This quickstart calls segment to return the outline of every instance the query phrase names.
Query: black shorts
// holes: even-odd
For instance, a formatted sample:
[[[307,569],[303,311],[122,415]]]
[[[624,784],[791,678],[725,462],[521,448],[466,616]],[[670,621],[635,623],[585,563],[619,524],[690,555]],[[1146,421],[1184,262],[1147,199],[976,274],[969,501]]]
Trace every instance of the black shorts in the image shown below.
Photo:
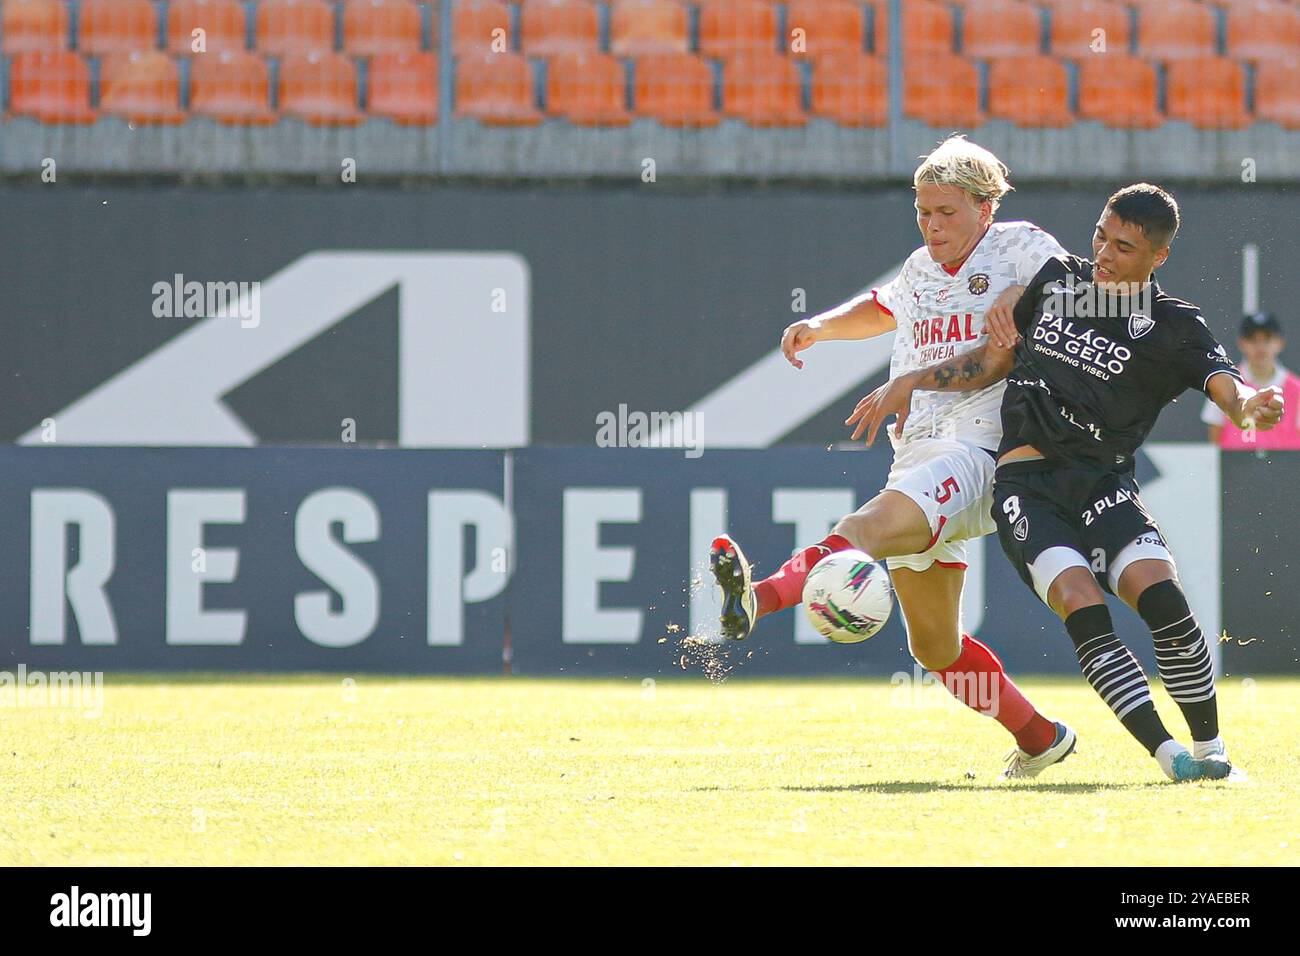
[[[1028,587],[1037,590],[1029,567],[1047,549],[1061,546],[1079,553],[1092,570],[1102,588],[1112,593],[1108,572],[1122,551],[1144,535],[1146,542],[1164,548],[1165,541],[1156,522],[1141,501],[1134,476],[1080,467],[1061,466],[1042,459],[1012,462],[996,469],[993,494],[993,514],[1002,548]]]

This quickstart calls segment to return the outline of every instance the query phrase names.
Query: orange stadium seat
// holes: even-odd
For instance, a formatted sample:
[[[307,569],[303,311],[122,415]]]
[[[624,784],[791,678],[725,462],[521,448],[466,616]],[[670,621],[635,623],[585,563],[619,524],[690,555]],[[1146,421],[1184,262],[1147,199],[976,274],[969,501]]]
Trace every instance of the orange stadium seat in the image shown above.
[[[858,51],[818,54],[813,67],[811,97],[811,111],[813,115],[833,120],[843,126],[884,126],[888,120],[888,88],[887,67],[883,60]]]
[[[1300,130],[1300,58],[1267,60],[1260,63],[1257,68],[1255,96],[1256,100],[1256,113],[1259,119],[1272,122],[1292,130]]]
[[[69,41],[69,17],[67,8],[61,0],[5,0],[0,15],[0,49],[6,56],[29,51],[66,49]]]
[[[244,8],[235,0],[173,0],[168,9],[168,51],[175,55],[188,56],[197,55],[195,30],[202,29],[203,53],[213,53],[226,49],[245,49],[247,28]]]
[[[1109,0],[1075,0],[1070,4],[1056,7],[1051,14],[1050,42],[1053,55],[1073,60],[1081,60],[1102,55],[1127,55],[1131,32],[1127,9]],[[1105,31],[1099,36],[1093,36],[1096,30]],[[1094,43],[1098,43],[1100,48],[1093,50]]]
[[[186,120],[186,114],[181,110],[179,72],[175,61],[162,51],[137,51],[107,60],[101,66],[100,107],[102,114],[115,116],[135,124],[177,124]]]
[[[397,53],[376,53],[370,61],[369,84],[369,113],[390,119],[401,125],[431,125],[437,122],[439,106],[438,59],[435,54],[418,51],[408,51]]]
[[[979,91],[979,72],[972,62],[956,54],[935,54],[905,65],[904,74],[903,107],[904,115],[934,126],[972,127],[982,124],[985,118],[980,108]]]
[[[542,115],[535,105],[533,74],[528,63],[521,55],[509,53],[501,54],[488,53],[475,57],[464,57],[458,61],[456,70],[457,116],[472,117],[487,125],[534,125],[541,121]]]
[[[622,63],[609,54],[585,52],[558,55],[547,63],[547,108],[549,113],[581,125],[627,125],[632,117],[626,107],[626,79]]]
[[[699,10],[699,51],[706,56],[724,58],[740,53],[763,53],[776,51],[777,25],[775,8],[761,0],[719,0]]]
[[[802,83],[798,65],[790,58],[771,52],[753,52],[735,55],[725,63],[723,72],[722,111],[726,116],[742,119],[754,126],[799,126],[806,123],[807,117],[802,106]]]
[[[1010,121],[1023,127],[1061,127],[1070,125],[1075,121],[1069,107],[1067,72],[1061,60],[1046,56],[1023,56],[998,59],[991,64],[989,71],[988,110],[990,116]]]
[[[902,34],[904,50],[908,55],[946,55],[952,53],[954,48],[954,36],[953,17],[947,6],[935,0],[903,0]],[[873,51],[878,55],[886,54],[889,49],[888,6],[887,0],[875,0],[873,7]]]
[[[1138,8],[1138,53],[1151,59],[1168,60],[1215,55],[1216,27],[1214,12],[1208,7],[1190,0],[1167,0],[1160,4],[1150,4]]]
[[[656,53],[683,53],[689,50],[689,19],[687,9],[674,0],[617,0],[610,14],[610,50],[617,56],[639,56]]]
[[[520,18],[521,47],[524,53],[530,56],[548,57],[566,53],[595,52],[599,49],[599,16],[595,6],[587,0],[524,0]]]
[[[275,122],[279,117],[270,109],[268,69],[266,61],[261,57],[243,50],[228,49],[193,58],[190,75],[190,107],[193,114],[207,117],[228,125],[265,125]]]
[[[1169,118],[1183,120],[1205,129],[1241,128],[1249,124],[1250,117],[1245,108],[1245,80],[1241,65],[1235,61],[1219,57],[1203,57],[1177,60],[1169,64],[1166,79],[1166,110]]]
[[[970,0],[965,7],[963,18],[962,52],[965,56],[978,59],[1035,56],[1040,53],[1040,21],[1038,9],[1018,0]]]
[[[1082,118],[1096,120],[1116,128],[1152,128],[1160,125],[1165,121],[1158,108],[1158,84],[1156,70],[1151,62],[1122,54],[1109,53],[1081,60],[1079,64],[1079,114]]]
[[[279,105],[282,113],[314,125],[354,125],[364,118],[357,106],[357,77],[353,62],[346,56],[329,51],[289,54],[281,61],[279,80]]]
[[[421,44],[421,14],[418,6],[411,0],[347,0],[343,10],[343,24],[344,50],[352,56],[366,57],[382,54],[419,51]]]
[[[787,7],[785,45],[793,55],[806,55],[815,59],[828,54],[864,52],[865,17],[862,6],[850,0],[793,0]],[[803,30],[803,49],[796,49],[793,33],[796,29]]]
[[[157,48],[158,25],[154,7],[148,0],[83,0],[79,8],[79,51],[86,55],[103,56]]]
[[[333,8],[322,0],[262,0],[257,5],[256,28],[256,48],[263,54],[277,57],[333,50],[335,33]]]
[[[499,0],[462,0],[452,7],[453,52],[458,56],[493,51],[500,53],[512,51],[510,7]]]
[[[1227,54],[1233,58],[1256,61],[1272,58],[1300,55],[1300,8],[1273,0],[1236,0],[1226,11]]]
[[[68,51],[30,51],[16,54],[10,61],[9,86],[11,115],[29,117],[49,124],[78,124],[93,123],[98,115],[90,106],[90,69],[78,54]]]
[[[652,118],[662,125],[676,127],[708,127],[717,125],[721,118],[714,108],[714,71],[704,59],[692,54],[653,54],[641,57],[634,64],[634,110],[637,115]]]

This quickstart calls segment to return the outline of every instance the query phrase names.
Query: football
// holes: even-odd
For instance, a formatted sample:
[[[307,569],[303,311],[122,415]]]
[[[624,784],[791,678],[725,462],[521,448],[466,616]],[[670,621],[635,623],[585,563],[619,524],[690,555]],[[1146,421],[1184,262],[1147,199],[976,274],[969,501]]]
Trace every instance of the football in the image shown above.
[[[885,567],[860,550],[846,550],[831,555],[818,562],[808,575],[803,592],[803,608],[817,632],[837,643],[849,644],[862,642],[874,636],[887,622],[893,606],[893,589]]]

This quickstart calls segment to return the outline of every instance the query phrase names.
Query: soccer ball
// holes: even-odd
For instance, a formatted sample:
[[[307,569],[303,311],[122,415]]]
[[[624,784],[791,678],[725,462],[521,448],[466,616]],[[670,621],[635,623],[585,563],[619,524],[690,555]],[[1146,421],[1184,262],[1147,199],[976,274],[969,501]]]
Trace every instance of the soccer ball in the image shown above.
[[[875,635],[887,622],[893,606],[893,589],[885,567],[860,550],[846,550],[831,555],[818,562],[807,576],[803,592],[803,605],[806,615],[818,633],[837,643],[851,644],[864,641]]]

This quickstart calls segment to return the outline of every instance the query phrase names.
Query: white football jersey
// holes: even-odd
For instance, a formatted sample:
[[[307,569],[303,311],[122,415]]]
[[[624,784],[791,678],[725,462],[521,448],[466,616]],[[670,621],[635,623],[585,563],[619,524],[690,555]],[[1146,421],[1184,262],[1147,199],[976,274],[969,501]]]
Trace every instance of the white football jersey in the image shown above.
[[[878,304],[896,318],[897,328],[890,368],[890,378],[930,366],[978,348],[985,342],[985,314],[1003,291],[1010,285],[1028,285],[1047,259],[1066,252],[1053,236],[1028,222],[993,223],[955,274],[933,260],[924,245],[909,256],[896,278],[872,292]],[[894,441],[895,446],[928,437],[964,440],[994,450],[1001,440],[1000,408],[1006,382],[1000,382],[974,392],[915,391],[902,438]]]

